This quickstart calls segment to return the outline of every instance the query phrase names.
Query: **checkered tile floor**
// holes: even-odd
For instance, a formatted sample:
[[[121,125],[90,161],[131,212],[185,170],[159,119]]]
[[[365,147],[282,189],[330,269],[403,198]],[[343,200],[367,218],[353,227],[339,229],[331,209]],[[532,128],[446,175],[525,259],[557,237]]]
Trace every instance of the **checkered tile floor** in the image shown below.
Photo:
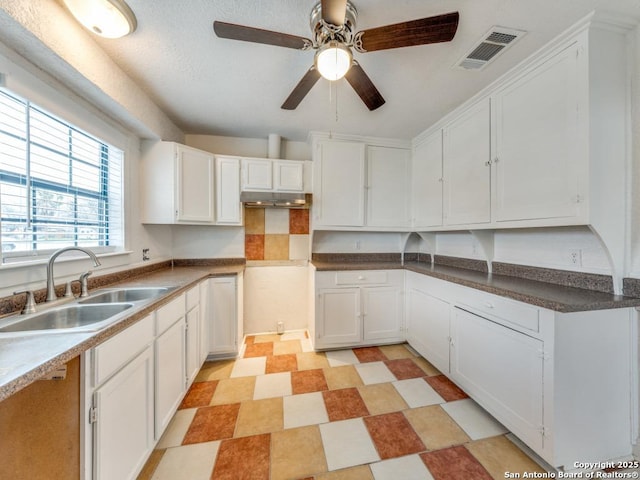
[[[209,362],[205,364],[139,478],[158,480],[241,479],[272,480],[403,479],[464,480],[503,479],[506,472],[545,472],[504,435],[509,432],[431,365],[403,345],[360,348],[322,353],[313,352],[304,332],[282,334],[247,337],[241,358],[231,361]]]

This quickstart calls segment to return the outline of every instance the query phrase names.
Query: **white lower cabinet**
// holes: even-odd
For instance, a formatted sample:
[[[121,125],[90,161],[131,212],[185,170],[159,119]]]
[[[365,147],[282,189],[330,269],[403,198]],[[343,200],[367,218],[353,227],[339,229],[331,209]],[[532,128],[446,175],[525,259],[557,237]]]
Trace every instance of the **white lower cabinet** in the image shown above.
[[[430,278],[411,272],[407,272],[406,294],[407,298],[407,328],[406,335],[408,343],[419,353],[443,373],[449,373],[450,359],[449,353],[450,343],[450,311],[451,307],[448,302],[430,294],[434,290],[429,288]]]
[[[634,309],[599,310],[570,313],[560,313],[412,272],[407,272],[407,342],[448,376],[477,402],[551,466],[572,470],[577,462],[605,462],[630,457],[632,452],[632,385],[634,356],[629,340],[633,335],[637,314]]]
[[[456,307],[452,311],[451,375],[460,386],[471,396],[478,399],[493,412],[498,412],[502,421],[509,424],[510,428],[517,433],[518,437],[533,449],[540,451],[543,447],[543,370],[544,362],[542,341],[498,324],[479,316]]]
[[[201,321],[200,316],[200,289],[198,285],[186,292],[186,308],[185,323],[186,329],[185,364],[187,381],[190,385],[194,380],[202,364],[200,352]]]
[[[154,447],[153,390],[153,347],[149,345],[134,359],[94,392],[94,445],[95,451],[93,460],[94,474],[93,478],[97,480],[124,479],[135,479]]]
[[[185,362],[186,356],[186,334],[185,309],[185,299],[182,295],[159,309],[156,314],[155,366],[155,426],[156,440],[158,440],[177,409],[187,387]]]
[[[237,277],[215,277],[208,280],[208,297],[209,339],[208,350],[209,354],[217,356],[234,356],[238,353],[239,343],[239,338],[242,334],[242,328],[239,318],[239,301]]]
[[[404,272],[400,270],[382,270],[370,271],[362,271],[315,272],[316,300],[315,329],[314,348],[329,348],[370,344],[399,342],[404,340],[404,303],[403,299],[404,283]]]

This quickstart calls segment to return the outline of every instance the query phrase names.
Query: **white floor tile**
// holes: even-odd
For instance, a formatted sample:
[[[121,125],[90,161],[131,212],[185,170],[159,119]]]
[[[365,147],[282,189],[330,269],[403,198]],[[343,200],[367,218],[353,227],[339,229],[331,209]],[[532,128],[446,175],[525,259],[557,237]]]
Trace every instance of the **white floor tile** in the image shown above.
[[[214,464],[221,441],[215,441],[171,448],[165,452],[152,477],[152,480],[174,480],[180,478],[187,478],[190,480],[209,480],[212,473]]]
[[[371,464],[370,467],[375,480],[397,480],[401,474],[402,480],[434,480],[432,476],[422,460],[418,455],[410,455],[408,456],[391,459],[376,463]]]
[[[381,383],[392,382],[396,380],[396,378],[383,362],[371,362],[354,365],[363,382],[366,385]]]
[[[266,365],[266,357],[254,357],[252,358],[241,358],[236,360],[230,376],[232,378],[236,377],[251,376],[262,375],[265,373]]]
[[[503,434],[508,432],[508,430],[475,402],[471,399],[463,399],[458,401],[448,402],[441,406],[467,434],[471,439],[475,440]]]
[[[393,382],[393,385],[403,398],[410,408],[414,408],[444,403],[445,401],[428,383],[421,378],[415,378],[413,379],[402,380]]]
[[[329,421],[323,397],[321,392],[310,393],[287,396],[283,398],[284,422],[284,428],[287,429],[310,425],[325,423]]]
[[[373,462],[378,461],[380,458],[370,437],[362,419],[353,419],[322,424],[319,426],[328,467],[330,471]]]
[[[326,351],[326,356],[331,367],[357,364],[360,362],[351,349],[344,350]]]
[[[292,394],[291,377],[291,372],[283,372],[281,373],[277,373],[258,376],[257,375],[253,400],[268,398],[288,396]]]
[[[157,444],[156,448],[166,448],[180,446],[187,431],[195,415],[197,408],[186,409],[178,410],[174,416]]]

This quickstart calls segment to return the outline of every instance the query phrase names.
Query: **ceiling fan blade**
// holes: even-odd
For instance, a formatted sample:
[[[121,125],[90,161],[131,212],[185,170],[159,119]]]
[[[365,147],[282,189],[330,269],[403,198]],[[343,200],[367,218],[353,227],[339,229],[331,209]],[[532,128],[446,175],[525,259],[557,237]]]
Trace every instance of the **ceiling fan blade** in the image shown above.
[[[384,99],[362,68],[358,63],[354,62],[353,64],[345,76],[346,79],[363,101],[370,111],[377,109],[385,103]]]
[[[218,37],[257,43],[266,44],[302,50],[307,49],[312,47],[312,41],[306,38],[288,34],[239,25],[218,21],[214,21],[213,28]]]
[[[361,31],[356,34],[355,49],[361,52],[365,52],[435,43],[451,41],[456,33],[459,19],[459,12],[451,13],[384,26]]]
[[[313,65],[305,74],[282,105],[281,108],[287,110],[295,110],[299,104],[316,83],[320,77],[320,73]]]
[[[338,26],[342,26],[344,23],[347,6],[347,0],[321,0],[321,12],[324,22]]]

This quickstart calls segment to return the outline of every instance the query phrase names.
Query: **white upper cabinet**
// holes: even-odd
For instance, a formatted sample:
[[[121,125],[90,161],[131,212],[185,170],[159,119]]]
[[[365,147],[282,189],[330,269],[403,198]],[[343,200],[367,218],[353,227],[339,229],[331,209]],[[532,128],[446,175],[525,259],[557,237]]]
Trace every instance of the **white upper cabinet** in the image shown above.
[[[443,187],[442,169],[443,151],[441,130],[437,130],[414,148],[412,162],[411,180],[412,204],[412,226],[417,229],[442,225]]]
[[[304,162],[284,160],[273,160],[273,173],[274,189],[277,191],[288,192],[304,192]]]
[[[445,127],[443,131],[444,141],[444,225],[478,224],[491,222],[490,200],[491,176],[490,164],[491,156],[491,121],[490,100],[487,98],[472,106]]]
[[[241,191],[250,191],[298,192],[301,193],[309,190],[306,185],[305,178],[306,162],[297,160],[279,160],[252,158],[242,158],[242,180]]]
[[[409,150],[404,149],[374,146],[368,146],[367,151],[367,226],[374,227],[408,227],[410,223],[409,171],[410,167],[411,155]]]
[[[317,156],[314,160],[313,190],[314,200],[314,227],[325,227],[364,226],[365,147],[364,143],[336,141],[322,141],[317,145]]]
[[[529,74],[521,77],[495,93],[495,118],[496,144],[494,160],[495,196],[493,216],[496,222],[561,217],[575,217],[580,214],[583,171],[587,164],[581,157],[580,117],[587,114],[579,85],[586,80],[580,77],[580,63],[585,63],[578,44],[573,44]]]
[[[410,171],[411,157],[409,149],[376,145],[367,145],[361,142],[334,140],[320,140],[314,147],[313,228],[329,228],[360,227],[364,229],[375,230],[407,229],[410,224]]]
[[[269,191],[273,189],[272,161],[268,159],[242,159],[242,191]]]
[[[216,175],[215,179],[216,193],[215,207],[216,211],[216,224],[221,225],[242,225],[242,210],[240,200],[240,160],[234,157],[216,156],[215,161],[215,171]]]
[[[154,142],[143,145],[141,186],[143,214],[142,215],[143,223],[214,224],[214,158],[213,154],[172,142]]]

